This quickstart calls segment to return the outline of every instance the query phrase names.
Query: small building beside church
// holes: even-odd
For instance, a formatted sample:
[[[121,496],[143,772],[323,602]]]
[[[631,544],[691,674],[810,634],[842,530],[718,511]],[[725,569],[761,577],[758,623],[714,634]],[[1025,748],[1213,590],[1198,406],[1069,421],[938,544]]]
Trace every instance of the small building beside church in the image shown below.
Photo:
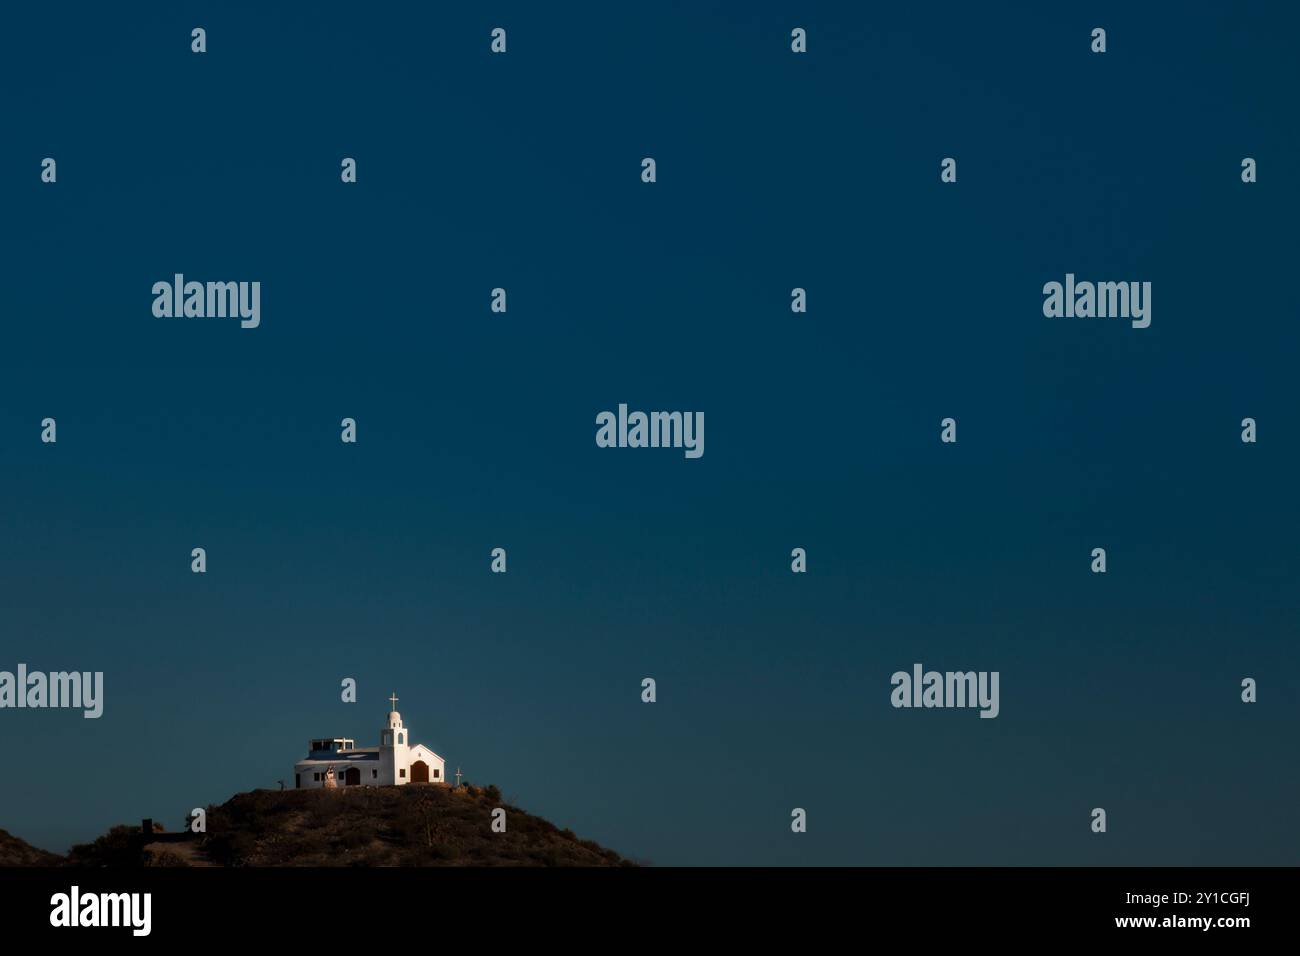
[[[357,748],[354,739],[341,737],[313,738],[309,743],[308,756],[294,764],[294,786],[298,789],[323,788],[331,778],[338,787],[402,785],[409,783],[446,783],[444,758],[422,744],[411,744],[399,713],[394,709],[389,712],[380,734],[379,747]],[[394,695],[390,699],[394,707],[398,698]]]

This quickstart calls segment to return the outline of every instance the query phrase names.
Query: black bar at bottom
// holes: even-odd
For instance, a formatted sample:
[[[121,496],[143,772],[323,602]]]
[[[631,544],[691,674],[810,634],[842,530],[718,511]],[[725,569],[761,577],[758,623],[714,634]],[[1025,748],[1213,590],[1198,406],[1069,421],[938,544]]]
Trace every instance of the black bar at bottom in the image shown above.
[[[858,940],[897,932],[929,940],[952,937],[983,941],[1096,937],[1186,941],[1198,937],[1225,943],[1289,936],[1296,882],[1294,868],[1112,868],[536,869],[492,868],[368,869],[126,869],[0,868],[0,924],[8,942],[17,936],[74,937],[82,943],[132,938],[144,923],[143,896],[105,898],[103,894],[149,894],[148,938],[177,943],[247,942],[322,945],[380,939],[374,934],[460,947],[510,939],[530,946],[565,940],[679,942],[702,933],[728,940],[803,943],[841,931]],[[124,926],[52,926],[100,918]]]

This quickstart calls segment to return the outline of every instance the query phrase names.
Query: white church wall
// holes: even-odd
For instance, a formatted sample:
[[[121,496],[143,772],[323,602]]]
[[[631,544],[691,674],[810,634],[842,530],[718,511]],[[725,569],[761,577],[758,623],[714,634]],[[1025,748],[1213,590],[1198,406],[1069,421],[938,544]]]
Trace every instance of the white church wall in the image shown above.
[[[323,774],[323,771],[318,769],[295,769],[295,778],[299,785],[296,789],[317,789],[324,787],[324,781],[315,779],[318,773]]]
[[[429,783],[446,783],[445,760],[423,745],[417,745],[411,749],[408,766],[422,759],[429,766]],[[434,770],[438,771],[435,776]]]

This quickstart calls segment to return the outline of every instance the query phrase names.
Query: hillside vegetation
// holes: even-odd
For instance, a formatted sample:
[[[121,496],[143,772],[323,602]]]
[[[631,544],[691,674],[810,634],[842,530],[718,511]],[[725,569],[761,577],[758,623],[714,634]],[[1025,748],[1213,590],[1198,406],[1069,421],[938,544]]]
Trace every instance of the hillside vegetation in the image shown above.
[[[235,795],[224,804],[207,808],[207,833],[144,837],[139,827],[117,826],[92,843],[74,847],[65,862],[80,866],[183,866],[199,864],[226,866],[605,866],[632,865],[618,854],[515,807],[505,805],[496,787],[411,785],[403,786],[274,791],[258,790]],[[492,832],[492,812],[497,806],[506,810],[506,832]]]
[[[23,866],[49,866],[56,865],[62,861],[57,855],[35,847],[1,829],[0,831],[0,866],[12,867]]]

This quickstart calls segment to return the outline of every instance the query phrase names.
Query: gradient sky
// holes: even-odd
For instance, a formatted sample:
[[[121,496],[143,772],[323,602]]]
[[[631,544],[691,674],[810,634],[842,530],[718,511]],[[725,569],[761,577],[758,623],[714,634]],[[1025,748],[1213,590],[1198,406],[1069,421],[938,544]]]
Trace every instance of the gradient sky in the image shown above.
[[[104,670],[106,712],[0,711],[9,783],[0,792],[0,827],[55,851],[146,815],[175,827],[190,809],[287,779],[311,735],[346,735],[373,746],[392,690],[413,736],[521,806],[635,858],[661,864],[1296,864],[1298,706],[1296,209],[1296,13],[1280,4],[1178,6],[775,3],[293,5],[221,2],[6,7],[0,27],[3,347],[0,351],[0,669]],[[1001,671],[1001,715],[891,709],[889,675],[918,661],[931,668]],[[706,455],[596,448],[594,417],[618,406],[705,411]],[[153,318],[151,285],[178,272],[197,280],[261,280],[263,324]],[[1041,286],[1069,271],[1087,279],[1152,281],[1152,323],[1043,318]],[[506,26],[509,54],[490,56],[487,34]],[[942,417],[959,420],[958,445],[938,442]],[[509,313],[488,312],[492,287],[508,288]],[[789,53],[792,27],[808,29],[810,53]],[[341,157],[358,159],[359,183],[339,183]],[[1091,548],[1108,549],[1109,573],[1089,574]],[[495,546],[509,549],[509,574],[488,573]],[[209,53],[189,53],[191,27],[207,28]],[[938,182],[943,156],[959,160],[957,185]],[[359,444],[338,441],[343,416],[358,419]],[[361,702],[340,703],[341,678],[358,679]],[[1259,183],[1240,183],[1241,157],[1259,160]],[[1092,27],[1107,28],[1109,53],[1088,52]],[[808,834],[790,833],[790,808],[808,809]],[[38,441],[43,417],[58,419],[58,445]],[[809,313],[789,312],[792,287],[808,289]],[[44,156],[58,159],[58,184],[38,182]],[[1094,806],[1110,814],[1105,837],[1088,832]],[[1243,676],[1259,680],[1259,703],[1239,701]],[[1244,416],[1259,420],[1258,444],[1238,440]],[[189,573],[194,546],[208,549],[208,574]],[[808,549],[808,574],[789,573],[794,546]],[[658,183],[639,182],[643,156],[657,158]],[[642,677],[657,678],[658,703],[640,703]]]

